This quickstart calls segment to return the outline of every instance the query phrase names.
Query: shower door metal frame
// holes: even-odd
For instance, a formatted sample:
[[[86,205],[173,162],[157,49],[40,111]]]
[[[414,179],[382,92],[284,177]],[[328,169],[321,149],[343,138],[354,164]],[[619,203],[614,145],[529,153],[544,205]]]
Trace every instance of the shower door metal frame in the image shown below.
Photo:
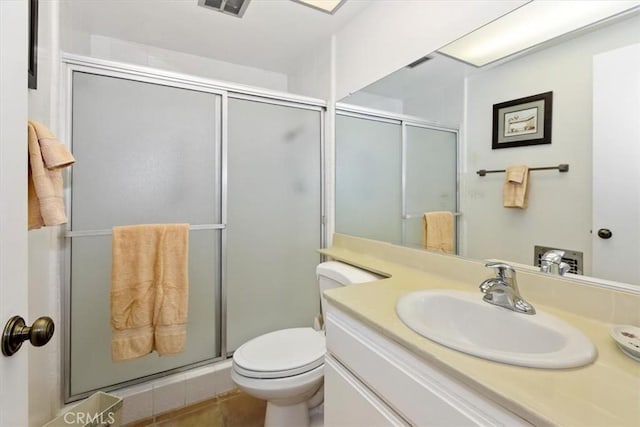
[[[320,122],[319,148],[320,170],[319,182],[320,188],[320,230],[319,243],[323,248],[326,244],[325,161],[325,125],[326,101],[287,93],[220,81],[146,67],[68,54],[63,54],[61,59],[63,70],[61,77],[62,94],[61,98],[60,137],[72,148],[72,133],[73,73],[79,72],[171,87],[208,93],[220,96],[220,113],[213,119],[219,123],[220,183],[220,223],[195,225],[190,229],[203,230],[220,230],[220,258],[219,287],[216,291],[218,298],[215,302],[218,312],[217,342],[220,356],[101,388],[100,390],[109,391],[163,377],[168,374],[181,372],[227,359],[231,354],[227,349],[227,271],[227,208],[228,98],[234,98],[309,110],[318,111]],[[62,282],[61,312],[63,336],[61,342],[61,389],[62,405],[90,396],[95,390],[72,395],[70,389],[71,362],[70,357],[71,344],[70,335],[71,318],[70,305],[71,277],[71,252],[70,248],[71,238],[112,234],[110,230],[94,230],[72,231],[67,223],[61,233],[63,256],[61,260]],[[72,176],[68,168],[64,171],[67,184],[64,191],[67,212],[71,213],[71,198]]]
[[[407,240],[406,231],[406,220],[421,217],[423,213],[413,213],[407,212],[407,205],[406,186],[407,182],[406,171],[407,144],[406,127],[409,126],[452,133],[455,135],[456,180],[455,185],[456,191],[454,217],[456,224],[456,251],[458,252],[460,245],[460,216],[463,215],[459,212],[460,204],[460,180],[461,172],[460,167],[461,163],[460,158],[460,131],[453,127],[446,126],[414,116],[363,107],[355,105],[342,103],[336,103],[336,115],[339,115],[373,121],[393,124],[397,124],[401,126],[401,209],[402,229],[401,241],[404,246]]]

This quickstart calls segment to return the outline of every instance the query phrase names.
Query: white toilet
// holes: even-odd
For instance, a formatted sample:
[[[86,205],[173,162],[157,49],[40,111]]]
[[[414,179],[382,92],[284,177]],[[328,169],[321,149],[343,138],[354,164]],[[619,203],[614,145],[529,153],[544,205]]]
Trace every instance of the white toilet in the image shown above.
[[[240,389],[253,396],[267,401],[265,427],[303,427],[309,425],[309,410],[323,403],[323,374],[325,347],[324,332],[309,327],[279,330],[257,337],[240,346],[234,353],[231,378]],[[320,293],[328,289],[358,283],[371,282],[381,277],[340,262],[330,261],[318,265],[316,270]],[[321,311],[324,316],[324,298],[321,297]]]

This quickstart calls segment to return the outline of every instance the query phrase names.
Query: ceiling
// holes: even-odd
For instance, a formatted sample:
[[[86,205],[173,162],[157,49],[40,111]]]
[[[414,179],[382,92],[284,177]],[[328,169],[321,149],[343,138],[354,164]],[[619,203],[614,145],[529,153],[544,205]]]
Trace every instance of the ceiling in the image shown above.
[[[372,0],[348,0],[332,15],[311,8],[290,0],[252,0],[242,18],[226,15],[219,12],[198,6],[198,0],[65,0],[62,7],[63,21],[74,32],[99,35],[215,59],[277,72],[286,73],[300,55],[313,48],[343,27],[346,23],[370,4]]]
[[[525,56],[581,36],[604,27],[640,14],[640,8],[632,2],[628,2],[629,9],[625,12],[618,14],[555,37],[481,67],[475,67],[447,56],[437,51],[428,55],[431,59],[418,65],[414,68],[404,67],[362,89],[363,92],[402,101],[406,101],[417,98],[427,99],[429,95],[438,92],[438,88],[459,87],[465,78],[477,73],[482,72],[519,57]],[[358,99],[352,100],[348,97],[340,101],[347,103],[353,102],[357,104]]]
[[[405,67],[366,87],[362,91],[385,97],[406,101],[418,97],[424,97],[426,93],[434,92],[439,88],[446,88],[462,82],[464,78],[476,72],[479,69],[435,52],[429,55],[431,59],[413,68]],[[344,102],[350,102],[347,97]]]

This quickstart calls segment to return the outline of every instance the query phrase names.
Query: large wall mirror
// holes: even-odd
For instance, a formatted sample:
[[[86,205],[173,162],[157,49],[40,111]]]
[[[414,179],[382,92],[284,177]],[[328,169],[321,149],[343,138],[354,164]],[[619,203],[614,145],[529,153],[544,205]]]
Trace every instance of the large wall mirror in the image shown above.
[[[433,126],[458,131],[457,176],[443,173],[424,181],[424,187],[435,183],[445,189],[457,184],[458,204],[447,207],[458,211],[458,255],[477,259],[497,258],[531,266],[535,264],[536,247],[564,249],[579,262],[576,271],[584,275],[640,286],[640,63],[640,8],[637,2],[626,2],[626,9],[610,17],[481,66],[453,57],[455,51],[446,47],[342,100],[338,106],[381,111],[420,118]],[[550,143],[492,148],[493,106],[552,91],[552,122]],[[514,165],[526,165],[531,168],[555,166],[569,164],[569,172],[553,170],[529,171],[528,206],[524,209],[503,208],[504,173],[477,174],[478,170],[501,170]],[[389,203],[397,203],[401,189],[400,185],[383,186],[398,177],[401,160],[378,150],[389,177],[379,187]],[[336,225],[345,224],[342,220],[352,214],[346,206],[336,203]],[[339,193],[346,183],[337,157],[336,187]],[[342,133],[337,127],[336,152],[340,154]],[[338,232],[367,236],[360,231],[336,228]],[[512,33],[505,29],[498,40],[507,40]],[[370,150],[388,149],[379,141]],[[576,8],[591,2],[572,2]],[[383,136],[382,131],[372,130],[372,135]],[[524,17],[520,26],[531,24]],[[391,222],[390,227],[399,227],[399,223]],[[435,167],[425,162],[425,168]]]

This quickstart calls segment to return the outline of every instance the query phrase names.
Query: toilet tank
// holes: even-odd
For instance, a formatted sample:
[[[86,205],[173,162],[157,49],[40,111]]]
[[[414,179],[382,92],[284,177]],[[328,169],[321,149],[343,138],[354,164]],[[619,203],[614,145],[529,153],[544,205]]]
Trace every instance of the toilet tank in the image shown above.
[[[324,291],[330,289],[348,285],[376,281],[384,277],[337,261],[328,261],[318,265],[316,271],[321,299],[321,312],[324,319],[324,310],[325,306]]]

